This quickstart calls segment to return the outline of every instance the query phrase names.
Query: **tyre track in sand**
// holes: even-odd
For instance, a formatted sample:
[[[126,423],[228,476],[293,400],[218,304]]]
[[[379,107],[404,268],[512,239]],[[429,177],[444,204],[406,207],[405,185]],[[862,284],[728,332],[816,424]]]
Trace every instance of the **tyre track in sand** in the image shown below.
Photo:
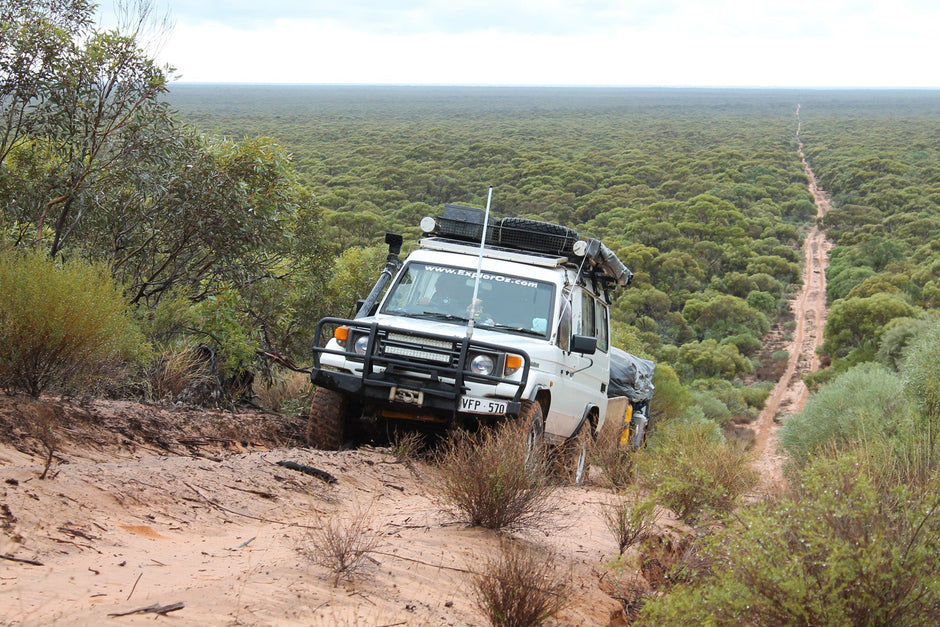
[[[789,354],[786,368],[770,394],[757,420],[754,451],[757,467],[761,474],[764,493],[775,492],[784,486],[783,467],[785,457],[777,452],[777,433],[780,415],[800,412],[810,392],[802,379],[802,375],[819,370],[820,362],[817,352],[823,341],[823,332],[826,320],[826,272],[831,245],[817,223],[808,233],[803,244],[804,260],[802,275],[803,283],[801,290],[790,302],[796,324],[791,339],[785,347]],[[800,105],[796,109],[797,123],[796,139],[800,156],[817,209],[817,218],[824,217],[831,207],[827,195],[818,185],[816,178],[804,154],[800,133]]]

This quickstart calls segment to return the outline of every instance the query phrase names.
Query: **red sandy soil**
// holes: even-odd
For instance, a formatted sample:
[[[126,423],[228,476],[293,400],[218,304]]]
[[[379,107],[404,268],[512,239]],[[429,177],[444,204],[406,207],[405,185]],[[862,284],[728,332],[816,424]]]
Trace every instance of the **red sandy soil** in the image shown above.
[[[169,409],[126,402],[96,401],[78,405],[4,398],[0,404],[0,577],[0,625],[133,625],[153,622],[156,613],[110,616],[152,606],[184,605],[162,619],[177,624],[227,625],[483,625],[487,623],[470,599],[469,577],[497,552],[500,540],[496,533],[468,526],[442,507],[435,496],[432,466],[419,462],[399,461],[383,448],[329,452],[283,445],[304,428],[303,422],[255,412],[232,413]],[[647,585],[638,573],[615,574],[603,564],[618,553],[616,542],[604,523],[602,508],[614,495],[609,489],[597,485],[560,487],[555,494],[559,512],[542,530],[516,533],[515,537],[549,555],[572,581],[571,601],[551,625],[626,625],[622,603],[614,598]],[[338,517],[346,519],[364,510],[379,543],[360,573],[335,585],[331,573],[304,555],[315,547],[310,530]],[[34,425],[42,418],[53,421],[59,435],[47,479],[40,479],[48,449],[43,446]],[[336,477],[335,484],[276,464],[286,460],[315,467]],[[660,530],[666,537],[679,523],[666,519]]]

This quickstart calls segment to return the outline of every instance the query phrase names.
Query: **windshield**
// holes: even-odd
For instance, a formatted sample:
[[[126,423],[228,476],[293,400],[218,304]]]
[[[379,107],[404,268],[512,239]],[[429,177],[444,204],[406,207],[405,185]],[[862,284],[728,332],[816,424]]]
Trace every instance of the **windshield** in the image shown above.
[[[385,314],[442,320],[462,324],[466,323],[470,314],[476,271],[468,269],[414,262],[407,264],[387,296],[381,312]],[[550,283],[509,275],[483,272],[481,276],[474,325],[532,335],[545,336],[550,326],[554,289]]]

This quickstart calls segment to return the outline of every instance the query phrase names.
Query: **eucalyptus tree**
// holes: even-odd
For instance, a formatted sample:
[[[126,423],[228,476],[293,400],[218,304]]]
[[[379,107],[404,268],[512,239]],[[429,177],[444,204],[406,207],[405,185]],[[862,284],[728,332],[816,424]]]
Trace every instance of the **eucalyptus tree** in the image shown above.
[[[0,0],[0,78],[3,100],[0,157],[3,168],[4,213],[19,229],[19,236],[24,237],[26,224],[34,230],[37,246],[45,246],[53,257],[61,251],[83,220],[100,208],[95,197],[102,188],[118,184],[123,171],[150,157],[135,138],[146,127],[163,123],[168,107],[159,100],[173,71],[169,66],[159,66],[142,47],[140,37],[151,26],[152,9],[145,1],[133,6],[133,17],[121,28],[105,30],[93,24],[94,5],[86,0]]]

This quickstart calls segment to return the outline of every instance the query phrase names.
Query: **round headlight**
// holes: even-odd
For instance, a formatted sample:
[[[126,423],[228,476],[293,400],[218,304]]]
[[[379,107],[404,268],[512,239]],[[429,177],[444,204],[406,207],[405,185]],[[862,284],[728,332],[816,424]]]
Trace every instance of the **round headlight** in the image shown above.
[[[491,375],[494,369],[494,360],[488,355],[481,354],[474,357],[471,361],[471,371],[476,374],[483,375]]]
[[[365,355],[369,342],[369,337],[365,335],[356,338],[354,350],[357,354],[361,355]]]

